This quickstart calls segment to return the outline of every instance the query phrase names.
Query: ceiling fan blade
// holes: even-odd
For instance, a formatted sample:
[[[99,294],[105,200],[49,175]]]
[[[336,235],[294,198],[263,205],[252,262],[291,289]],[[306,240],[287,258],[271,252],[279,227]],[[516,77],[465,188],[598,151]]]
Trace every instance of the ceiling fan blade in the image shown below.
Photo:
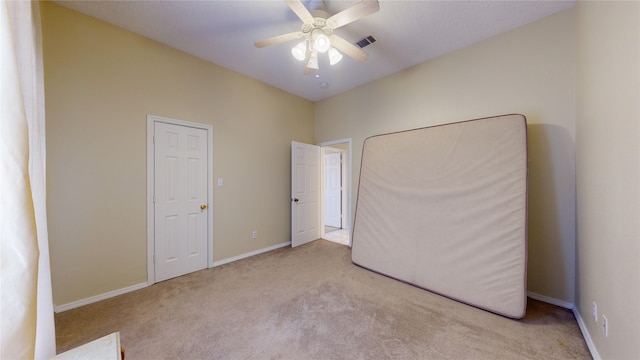
[[[269,38],[259,41],[255,42],[254,45],[258,48],[260,48],[281,43],[296,39],[303,37],[303,33],[299,31],[297,32],[289,33]]]
[[[304,22],[313,22],[313,17],[309,11],[300,0],[285,0],[285,1],[292,11]]]
[[[379,9],[379,4],[377,0],[362,0],[362,1],[348,8],[343,11],[328,18],[327,21],[336,24],[332,27],[335,29],[348,24],[378,11]]]
[[[362,62],[366,61],[368,57],[368,54],[358,47],[350,43],[341,37],[334,34],[330,36],[330,41],[332,46],[340,51],[346,55],[352,58],[357,61]]]

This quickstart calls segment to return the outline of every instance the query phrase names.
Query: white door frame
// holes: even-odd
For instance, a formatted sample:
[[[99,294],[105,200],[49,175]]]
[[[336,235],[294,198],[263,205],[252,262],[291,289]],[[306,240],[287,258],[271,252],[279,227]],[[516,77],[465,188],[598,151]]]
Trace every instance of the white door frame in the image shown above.
[[[197,123],[174,119],[148,114],[147,117],[147,276],[147,283],[150,285],[155,283],[155,266],[154,262],[155,240],[154,214],[155,210],[154,202],[155,184],[154,178],[155,174],[155,162],[154,145],[155,123],[159,122],[202,129],[207,131],[207,145],[208,143],[207,155],[208,159],[207,164],[207,202],[209,206],[207,213],[207,238],[208,268],[213,267],[213,210],[214,212],[213,202],[213,126],[211,125]]]
[[[352,189],[352,160],[353,156],[352,145],[352,138],[346,138],[337,140],[318,143],[321,148],[334,145],[348,143],[348,164],[343,164],[343,171],[346,166],[346,173],[344,170],[342,175],[348,174],[346,184],[342,185],[347,187],[347,198],[344,205],[346,205],[343,209],[343,228],[349,232],[350,236],[350,244],[351,242],[351,230],[353,222],[351,209]],[[324,223],[324,183],[321,187],[321,200],[322,198],[320,211],[322,215],[321,222],[322,226]],[[324,165],[321,161],[321,174],[324,174]],[[321,228],[321,235],[324,235],[324,225]],[[322,176],[322,181],[324,182],[324,175]],[[324,149],[321,153],[324,154]],[[346,223],[344,220],[348,220]]]

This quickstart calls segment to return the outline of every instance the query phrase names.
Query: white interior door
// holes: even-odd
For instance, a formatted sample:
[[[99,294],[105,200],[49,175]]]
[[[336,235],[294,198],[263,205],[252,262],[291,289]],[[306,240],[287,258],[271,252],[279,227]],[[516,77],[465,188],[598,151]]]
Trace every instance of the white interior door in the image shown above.
[[[321,152],[319,146],[295,142],[292,142],[291,151],[291,177],[292,175],[291,186],[292,240],[291,239],[292,248],[320,238],[320,209],[321,205],[320,200],[320,176]]]
[[[207,130],[203,129],[160,122],[156,122],[154,136],[154,167],[155,171],[154,218],[155,282],[161,281],[206,268],[208,263],[208,179],[208,169]]]
[[[341,190],[342,186],[341,182],[342,178],[341,174],[342,170],[341,161],[341,153],[337,152],[335,153],[326,153],[324,156],[324,173],[325,177],[324,186],[324,225],[338,228],[342,228],[342,224],[341,220],[342,216],[342,203]]]

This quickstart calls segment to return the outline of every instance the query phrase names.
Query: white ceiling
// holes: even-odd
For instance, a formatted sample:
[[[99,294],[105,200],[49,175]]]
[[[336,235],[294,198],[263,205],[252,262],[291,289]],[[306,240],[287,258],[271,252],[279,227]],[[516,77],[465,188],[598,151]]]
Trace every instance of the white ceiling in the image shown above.
[[[575,1],[546,1],[538,0],[484,1],[380,0],[380,11],[336,30],[336,34],[353,43],[373,34],[377,41],[364,49],[369,55],[367,62],[359,63],[345,56],[343,61],[332,67],[325,58],[321,57],[318,77],[303,74],[303,64],[292,57],[290,49],[298,42],[294,41],[258,49],[253,44],[258,40],[300,30],[301,22],[283,0],[272,0],[128,1],[104,0],[84,1],[55,1],[61,5],[100,19],[266,83],[312,101],[320,100],[510,30],[574,6]],[[326,0],[325,9],[332,15],[359,2],[352,0]],[[309,9],[318,8],[318,0],[302,0]],[[319,85],[324,82],[328,84],[325,89]]]

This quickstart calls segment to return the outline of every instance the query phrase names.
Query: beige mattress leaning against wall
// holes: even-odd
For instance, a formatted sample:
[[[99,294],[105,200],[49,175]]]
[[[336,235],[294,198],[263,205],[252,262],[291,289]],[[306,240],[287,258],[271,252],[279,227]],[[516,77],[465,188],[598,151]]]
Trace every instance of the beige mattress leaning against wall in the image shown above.
[[[522,318],[526,309],[527,234],[527,133],[525,116],[516,114],[473,120],[370,137],[364,143],[353,234],[352,261],[357,265],[477,307],[509,317]]]

